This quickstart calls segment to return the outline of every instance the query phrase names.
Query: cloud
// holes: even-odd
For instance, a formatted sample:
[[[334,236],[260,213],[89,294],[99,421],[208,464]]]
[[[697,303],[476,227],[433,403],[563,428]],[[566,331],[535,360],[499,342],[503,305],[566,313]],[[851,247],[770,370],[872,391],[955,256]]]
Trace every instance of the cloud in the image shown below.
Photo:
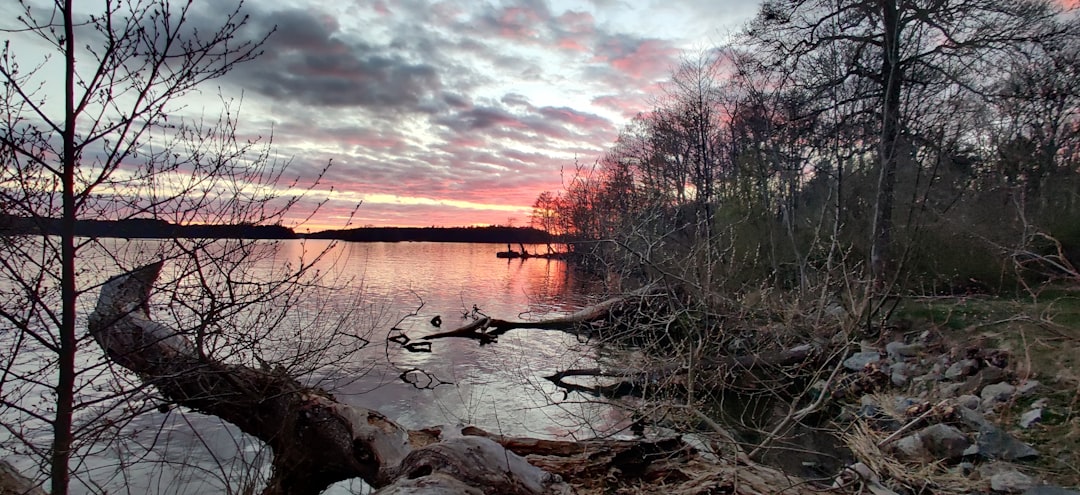
[[[439,95],[443,85],[437,69],[429,64],[415,62],[389,47],[358,40],[346,36],[335,18],[312,10],[289,9],[253,15],[251,28],[258,32],[277,28],[264,45],[265,54],[254,63],[244,65],[232,73],[232,79],[270,98],[321,106],[426,111]]]
[[[592,162],[615,140],[622,120],[648,108],[646,95],[667,77],[679,54],[675,41],[641,33],[619,32],[597,6],[557,10],[545,0],[506,0],[494,2],[403,0],[343,5],[313,2],[305,9],[259,10],[249,6],[253,33],[278,27],[265,46],[265,56],[229,75],[228,82],[257,94],[258,106],[274,126],[276,152],[294,158],[293,169],[309,175],[334,160],[322,186],[336,189],[334,204],[369,198],[359,213],[358,223],[415,225],[505,222],[505,208],[527,208],[541,191],[561,189],[559,170],[579,161]]]

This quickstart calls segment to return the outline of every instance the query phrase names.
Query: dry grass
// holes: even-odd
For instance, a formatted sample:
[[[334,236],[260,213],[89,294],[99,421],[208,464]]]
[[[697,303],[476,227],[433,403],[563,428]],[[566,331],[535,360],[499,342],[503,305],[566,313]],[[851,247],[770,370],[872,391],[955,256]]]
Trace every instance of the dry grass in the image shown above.
[[[887,447],[879,447],[880,443],[888,436],[888,432],[875,431],[861,421],[854,423],[851,429],[842,435],[842,439],[855,456],[881,477],[884,483],[894,488],[905,487],[912,493],[965,494],[990,488],[984,480],[972,479],[961,474],[958,469],[948,467],[940,462],[905,462],[898,459],[889,452]]]

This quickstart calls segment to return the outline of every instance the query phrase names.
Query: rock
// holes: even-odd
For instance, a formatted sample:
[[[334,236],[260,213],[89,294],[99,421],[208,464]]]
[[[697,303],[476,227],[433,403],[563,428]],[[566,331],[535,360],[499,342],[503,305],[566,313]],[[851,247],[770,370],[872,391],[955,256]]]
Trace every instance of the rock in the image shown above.
[[[975,409],[960,408],[956,411],[960,414],[960,419],[970,428],[981,431],[986,428],[992,427],[993,425],[987,421],[985,417]]]
[[[891,367],[891,374],[890,378],[894,386],[898,387],[902,387],[906,385],[910,379],[911,371],[912,371],[911,366],[903,362],[898,362]]]
[[[919,344],[907,344],[903,342],[894,341],[887,344],[885,348],[888,357],[896,361],[901,361],[905,358],[916,356],[923,346]]]
[[[1066,489],[1054,486],[1049,486],[1043,485],[1041,486],[1036,486],[1025,491],[1022,495],[1080,495],[1080,492]]]
[[[949,379],[953,380],[974,374],[978,367],[978,361],[971,359],[965,359],[954,363],[945,371],[944,376]]]
[[[893,445],[894,453],[899,457],[907,460],[920,461],[928,459],[931,455],[918,434],[911,434],[896,441]]]
[[[1017,396],[1022,397],[1027,396],[1031,394],[1041,385],[1039,381],[1035,380],[1025,380],[1017,386],[1015,391]]]
[[[1040,398],[1032,403],[1030,407],[1033,409],[1041,409],[1047,407],[1049,404],[1049,399],[1045,398]]]
[[[974,395],[967,394],[956,397],[956,402],[958,406],[974,411],[978,411],[981,404],[980,398]]]
[[[979,389],[988,384],[1001,382],[1009,378],[1009,374],[1005,369],[990,365],[981,369],[968,380],[976,386],[975,390]]]
[[[1019,425],[1021,428],[1028,429],[1034,424],[1041,421],[1042,410],[1041,408],[1037,408],[1028,411],[1021,415],[1021,417],[1019,421]]]
[[[843,362],[843,366],[849,370],[854,371],[861,371],[868,365],[880,360],[880,353],[876,352],[858,352],[853,354]]]
[[[1000,459],[1008,461],[1018,461],[1035,459],[1039,454],[1037,450],[1011,436],[1000,428],[985,422],[980,429],[979,436],[976,443],[979,455],[988,459]]]
[[[1014,396],[1016,389],[1014,386],[1006,382],[1001,382],[985,386],[980,393],[980,396],[984,402],[989,402],[992,404],[1006,402]]]
[[[995,474],[990,477],[991,490],[1008,493],[1018,493],[1029,489],[1036,485],[1033,478],[1013,469],[1009,469]]]
[[[918,435],[924,447],[937,459],[953,460],[961,458],[966,449],[973,444],[966,435],[956,428],[945,424],[935,424],[919,430]]]
[[[918,376],[912,379],[912,381],[917,383],[928,382],[940,382],[943,378],[942,374],[932,371],[926,374]]]
[[[944,382],[939,386],[938,392],[941,397],[953,397],[966,394],[968,391],[966,388],[964,383]]]

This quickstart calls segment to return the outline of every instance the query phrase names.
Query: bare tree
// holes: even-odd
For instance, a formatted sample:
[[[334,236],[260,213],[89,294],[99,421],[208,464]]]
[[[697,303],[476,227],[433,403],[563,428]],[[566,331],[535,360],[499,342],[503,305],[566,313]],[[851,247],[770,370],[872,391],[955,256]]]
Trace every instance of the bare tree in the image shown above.
[[[298,345],[283,331],[296,322],[286,311],[301,306],[298,296],[333,285],[310,270],[319,261],[319,254],[281,264],[270,272],[254,273],[242,262],[275,255],[273,245],[247,240],[219,241],[184,239],[137,246],[79,235],[80,220],[163,219],[174,223],[279,224],[299,197],[279,196],[279,190],[302,185],[285,181],[286,161],[273,158],[268,141],[238,139],[238,104],[226,98],[219,118],[183,119],[183,99],[202,85],[259,56],[266,33],[250,38],[242,3],[220,12],[209,27],[192,2],[108,0],[83,13],[69,0],[46,6],[21,0],[2,30],[8,38],[0,54],[3,97],[0,101],[0,205],[9,230],[0,241],[0,298],[4,353],[0,383],[0,416],[18,450],[38,458],[50,477],[52,494],[68,493],[73,452],[123,420],[162,403],[129,373],[115,373],[79,332],[88,305],[83,296],[98,289],[107,274],[162,258],[181,260],[163,289],[173,296],[172,315],[191,339],[198,356],[232,362],[251,362],[274,342],[292,344],[291,354],[272,354],[292,372],[328,357],[336,339]],[[48,425],[49,445],[43,445],[34,425]],[[355,339],[343,352],[367,343]],[[243,339],[221,339],[221,335],[241,335]]]
[[[940,98],[963,92],[983,93],[986,89],[975,80],[980,67],[990,67],[1005,52],[1023,42],[1034,41],[1049,35],[1046,29],[1055,14],[1055,9],[1046,1],[1001,2],[994,0],[964,0],[928,3],[887,0],[822,1],[810,0],[794,2],[766,2],[747,31],[750,42],[770,55],[775,64],[796,68],[817,62],[819,53],[842,54],[846,69],[830,77],[810,81],[813,91],[824,92],[832,85],[844,83],[848,78],[862,79],[872,84],[872,91],[856,95],[876,102],[876,160],[879,168],[869,258],[872,277],[880,291],[895,273],[893,245],[897,171],[901,164],[911,163],[917,140],[917,127],[912,120],[914,106],[941,103]],[[910,91],[924,89],[917,99]]]

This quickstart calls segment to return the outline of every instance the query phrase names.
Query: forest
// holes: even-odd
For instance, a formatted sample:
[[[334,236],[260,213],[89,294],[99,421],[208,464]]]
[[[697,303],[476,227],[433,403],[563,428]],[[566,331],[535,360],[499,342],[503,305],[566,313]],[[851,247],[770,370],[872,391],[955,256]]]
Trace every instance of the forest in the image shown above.
[[[974,0],[938,3],[789,1],[768,1],[733,44],[686,55],[656,98],[656,107],[643,110],[596,163],[579,163],[565,181],[565,190],[544,192],[535,201],[532,223],[616,264],[642,270],[645,277],[667,274],[728,294],[767,286],[797,291],[821,283],[823,273],[839,267],[872,277],[881,292],[929,294],[992,293],[1014,290],[1028,282],[1077,277],[1070,260],[1080,254],[1077,185],[1080,162],[1077,105],[1079,59],[1076,17],[1048,3]]]

